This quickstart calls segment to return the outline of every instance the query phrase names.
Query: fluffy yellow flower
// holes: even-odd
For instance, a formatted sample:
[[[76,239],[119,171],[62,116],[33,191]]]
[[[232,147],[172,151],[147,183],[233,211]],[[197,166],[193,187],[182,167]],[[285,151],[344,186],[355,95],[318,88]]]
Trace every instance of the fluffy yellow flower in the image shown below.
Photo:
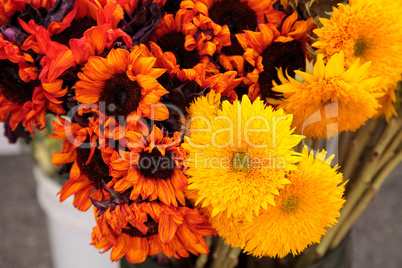
[[[303,156],[300,162],[297,170],[288,172],[288,179],[292,182],[283,188],[275,200],[277,206],[270,206],[251,222],[247,222],[242,231],[245,241],[245,245],[244,250],[256,256],[284,257],[290,252],[295,255],[301,252],[309,245],[319,242],[321,238],[326,232],[326,228],[332,226],[337,222],[336,218],[340,216],[339,212],[345,201],[343,198],[344,186],[342,174],[337,172],[337,166],[333,168],[329,165],[332,157],[325,160],[326,152],[318,153],[315,158],[312,154],[308,154],[306,146],[303,150]]]
[[[203,205],[199,204],[195,207],[200,211],[200,213],[208,219],[208,222],[216,232],[219,236],[225,239],[226,243],[234,247],[244,247],[244,240],[242,230],[247,220],[244,216],[238,217],[234,217],[233,215],[229,217],[226,212],[221,212],[214,216],[212,216],[213,207],[210,205]],[[185,189],[184,192],[187,200],[188,200],[194,205],[199,197],[197,190],[193,190]]]
[[[234,101],[232,105],[228,100],[223,102],[215,117],[211,118],[206,112],[204,116],[205,128],[195,127],[190,123],[189,136],[182,146],[188,151],[188,169],[186,173],[189,178],[189,190],[199,190],[199,198],[196,203],[202,202],[203,206],[209,205],[213,207],[211,215],[215,216],[220,212],[226,212],[228,217],[232,216],[237,217],[245,216],[250,222],[252,217],[258,215],[260,208],[266,208],[270,205],[275,205],[274,196],[289,180],[285,178],[285,171],[296,168],[292,165],[300,159],[292,149],[301,141],[301,135],[292,134],[291,124],[292,116],[284,114],[282,109],[275,111],[270,107],[265,107],[264,102],[258,99],[252,103],[247,96],[243,96],[242,101]],[[197,99],[192,105],[199,106],[203,99]],[[196,109],[190,106],[190,110]]]
[[[399,16],[402,12],[402,5],[400,1],[382,0],[351,0],[349,5],[345,5],[339,4],[338,8],[334,8],[334,12],[330,19],[320,18],[320,20],[324,26],[313,31],[318,37],[318,41],[312,45],[318,48],[318,53],[323,53],[329,57],[341,51],[345,52],[345,63],[347,67],[352,66],[358,57],[364,63],[371,61],[372,63],[369,69],[369,73],[370,77],[382,77],[381,83],[378,86],[377,91],[386,93],[380,100],[382,108],[379,112],[385,114],[388,119],[396,112],[391,103],[395,101],[395,90],[397,81],[401,80],[402,68],[402,21]]]
[[[364,124],[367,119],[372,117],[376,114],[379,107],[378,98],[384,94],[375,92],[374,86],[379,83],[380,78],[367,78],[370,61],[360,66],[358,60],[354,61],[349,69],[345,70],[344,65],[344,55],[342,51],[338,54],[334,54],[325,65],[322,53],[318,55],[312,74],[296,70],[295,73],[305,80],[300,82],[288,76],[286,80],[282,74],[282,70],[279,70],[278,75],[283,85],[276,85],[272,90],[283,93],[285,98],[279,107],[283,108],[285,112],[294,115],[293,124],[298,133],[302,134],[308,137],[318,137],[325,138],[335,136],[340,132],[349,130],[354,131]]]

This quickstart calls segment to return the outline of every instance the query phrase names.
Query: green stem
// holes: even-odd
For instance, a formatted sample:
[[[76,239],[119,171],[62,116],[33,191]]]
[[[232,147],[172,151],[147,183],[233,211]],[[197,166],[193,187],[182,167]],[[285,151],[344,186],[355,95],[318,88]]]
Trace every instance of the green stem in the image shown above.
[[[373,200],[377,196],[381,186],[385,180],[392,171],[402,160],[402,149],[397,154],[384,168],[379,174],[379,175],[375,177],[371,185],[367,190],[363,196],[350,214],[347,218],[334,238],[332,243],[331,243],[330,249],[336,248],[346,235],[350,229],[367,207]]]
[[[233,268],[237,266],[238,262],[238,258],[243,249],[239,248],[231,248],[227,257],[222,267],[223,268]]]
[[[373,133],[376,129],[379,122],[379,120],[370,120],[366,125],[359,129],[351,143],[349,153],[346,158],[342,170],[343,174],[346,179],[350,179],[364,149],[370,140]]]
[[[209,255],[201,254],[197,259],[197,260],[195,264],[195,268],[204,268],[206,263],[207,263]],[[213,238],[211,237],[213,236],[209,236],[205,238],[208,248],[211,248]]]
[[[225,241],[222,240],[224,239],[220,239],[216,248],[212,256],[213,256],[213,262],[211,266],[211,268],[221,268],[224,262],[227,257],[227,255],[231,248],[229,245],[227,245]]]
[[[375,174],[377,174],[395,155],[395,151],[402,146],[401,144],[402,142],[402,131],[400,131],[392,141],[389,146],[384,153],[379,162],[376,169]]]
[[[346,132],[344,132],[340,134],[339,145],[339,158],[338,156],[340,166],[343,166],[344,162],[345,159],[349,152],[352,139],[354,135],[354,133]]]
[[[308,266],[309,264],[313,263],[316,258],[316,249],[317,245],[313,245],[306,249],[299,257],[296,263],[295,268],[304,268]]]
[[[360,132],[356,137],[359,138],[355,147],[350,149],[352,150],[348,158],[351,162],[345,162],[344,177],[349,180],[356,169],[360,173],[355,180],[350,180],[350,192],[347,194],[345,206],[341,210],[341,214],[336,225],[328,231],[327,235],[322,239],[321,243],[317,248],[317,255],[321,257],[325,254],[333,242],[333,240],[344,223],[348,218],[353,209],[364,193],[368,188],[372,179],[375,174],[374,172],[381,157],[385,149],[400,128],[400,120],[393,119],[386,127],[375,145],[370,157],[366,158],[367,162],[357,165],[357,161],[360,159],[362,154],[376,127],[381,121],[377,119],[375,124],[369,124],[367,128],[364,132]]]

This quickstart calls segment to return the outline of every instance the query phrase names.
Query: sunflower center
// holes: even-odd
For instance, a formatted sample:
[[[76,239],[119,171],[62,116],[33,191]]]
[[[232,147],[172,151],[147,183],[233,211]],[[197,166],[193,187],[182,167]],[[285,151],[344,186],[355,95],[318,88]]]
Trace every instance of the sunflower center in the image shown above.
[[[136,228],[130,224],[128,224],[128,228],[121,230],[125,233],[131,236],[132,237],[148,237],[154,235],[158,233],[158,223],[156,223],[148,214],[148,217],[147,222],[144,222],[145,226],[148,227],[146,234],[144,234]]]
[[[300,70],[304,71],[305,67],[305,59],[303,51],[302,46],[298,41],[294,40],[294,41],[284,43],[278,42],[274,42],[264,50],[261,56],[263,57],[262,63],[264,67],[264,71],[261,74],[260,72],[258,81],[260,85],[262,97],[263,101],[267,98],[281,98],[276,93],[271,90],[273,86],[272,81],[274,80],[278,83],[280,83],[277,73],[277,68],[282,67],[283,71],[287,70],[287,73],[293,78],[295,74],[294,70]]]
[[[280,207],[283,212],[293,212],[297,209],[299,201],[297,197],[293,196],[288,196],[290,197],[286,197],[282,202],[281,207]]]
[[[251,164],[250,157],[248,153],[241,152],[237,152],[235,153],[234,153],[232,161],[233,166],[233,170],[236,172],[245,171],[249,170],[251,168]]]
[[[160,179],[169,179],[172,175],[175,168],[175,165],[173,157],[173,153],[167,150],[164,157],[155,146],[151,152],[141,152],[138,164],[137,163],[137,168],[142,175],[147,178]]]
[[[257,18],[255,13],[248,5],[246,1],[242,2],[238,0],[224,0],[222,1],[216,1],[209,10],[209,17],[216,23],[222,26],[227,25],[230,31],[231,35],[238,33],[242,33],[244,29],[245,30],[254,30],[257,26]]]
[[[184,48],[185,40],[185,35],[180,32],[173,31],[160,38],[157,43],[165,53],[169,51],[176,55],[177,64],[179,64],[181,68],[189,69],[194,67],[195,65],[199,63],[199,58],[197,50],[189,51]]]
[[[106,105],[106,107],[99,107],[105,111],[107,111],[103,108],[107,108],[108,114],[109,116],[113,116],[122,115],[126,116],[133,112],[137,110],[138,107],[141,100],[141,88],[137,82],[129,79],[125,72],[120,74],[115,74],[110,78],[106,81],[103,89],[100,95],[100,106]]]
[[[244,51],[243,47],[240,44],[234,34],[230,36],[231,40],[231,45],[222,47],[222,53],[226,55],[243,55]]]
[[[87,17],[84,17],[84,18],[72,21],[70,27],[66,28],[64,31],[52,37],[52,40],[64,45],[69,46],[69,43],[70,39],[75,38],[79,38],[83,37],[84,32],[90,28],[97,25],[97,22],[91,18]]]
[[[168,2],[167,0],[164,6],[164,9],[166,13],[172,14],[176,14],[180,7],[181,0],[169,0]]]
[[[109,176],[109,168],[104,162],[101,155],[101,151],[99,149],[95,149],[95,151],[89,163],[85,164],[87,161],[90,154],[90,149],[77,148],[77,163],[82,173],[86,175],[90,179],[97,189],[102,189],[103,185],[102,184],[102,179],[106,184],[113,178]]]
[[[365,53],[367,50],[368,44],[362,39],[357,39],[355,44],[354,47],[354,56],[358,57],[362,57]]]
[[[30,81],[29,83],[25,83],[19,76],[19,69],[18,64],[13,63],[7,60],[0,60],[0,93],[6,98],[16,104],[21,105],[33,99],[32,98],[35,87],[41,85],[39,80]]]

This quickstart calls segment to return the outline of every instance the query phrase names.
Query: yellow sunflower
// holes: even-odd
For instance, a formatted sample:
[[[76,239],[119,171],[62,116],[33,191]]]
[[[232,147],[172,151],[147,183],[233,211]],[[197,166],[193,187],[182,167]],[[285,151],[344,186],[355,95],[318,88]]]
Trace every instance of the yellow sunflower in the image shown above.
[[[238,217],[234,217],[233,215],[229,217],[226,212],[221,212],[214,216],[212,216],[213,207],[210,205],[202,204],[198,204],[196,207],[202,215],[208,219],[208,222],[220,237],[224,238],[227,244],[231,245],[233,247],[244,247],[244,238],[242,230],[247,220],[244,216]],[[184,192],[187,200],[188,200],[194,205],[199,197],[197,190],[190,190],[185,188]]]
[[[276,206],[270,206],[265,210],[261,212],[259,216],[254,218],[252,222],[246,223],[242,231],[245,241],[245,245],[244,250],[256,256],[284,257],[290,252],[295,255],[301,252],[309,245],[319,242],[321,238],[326,232],[326,228],[332,226],[337,222],[336,218],[340,216],[339,212],[345,201],[343,198],[344,186],[342,174],[337,172],[337,166],[331,168],[330,163],[333,156],[325,160],[326,154],[325,152],[318,153],[314,158],[313,153],[309,154],[306,146],[303,150],[303,155],[297,170],[288,172],[288,178],[292,183],[286,185],[275,198]]]
[[[381,114],[385,114],[388,119],[396,113],[392,106],[391,100],[395,103],[395,90],[397,81],[401,80],[402,68],[402,22],[400,18],[402,7],[400,1],[376,0],[352,0],[349,5],[345,5],[339,4],[338,8],[334,8],[334,12],[330,19],[319,19],[324,26],[314,31],[319,40],[312,45],[318,49],[318,53],[323,53],[329,57],[341,51],[345,52],[345,63],[347,67],[352,66],[356,59],[360,57],[361,63],[372,62],[369,72],[370,77],[382,77],[382,81],[377,88],[378,92],[382,92],[386,93],[380,101],[383,107],[380,111]]]
[[[216,116],[219,109],[221,96],[220,94],[215,92],[216,91],[211,91],[205,96],[201,96],[196,99],[187,109],[187,111],[189,118],[193,118],[196,116],[203,116],[208,118],[208,120],[211,120]],[[192,120],[188,122],[194,123],[198,120]]]
[[[349,69],[345,70],[344,65],[344,56],[342,52],[332,56],[326,65],[324,63],[323,55],[319,53],[312,74],[295,70],[295,73],[305,80],[301,83],[287,75],[288,79],[283,78],[282,70],[278,70],[278,75],[283,85],[274,84],[273,90],[284,94],[285,100],[278,106],[286,111],[285,112],[294,115],[293,125],[298,133],[302,134],[308,137],[318,137],[325,138],[335,136],[340,132],[349,130],[354,131],[364,124],[367,119],[373,117],[380,106],[377,99],[384,94],[375,92],[375,87],[381,79],[377,78],[367,78],[370,61],[360,66],[358,59],[353,63]]]
[[[294,164],[299,159],[291,149],[301,141],[301,135],[292,134],[291,124],[292,116],[284,114],[282,109],[275,111],[270,107],[265,107],[264,102],[258,99],[252,104],[247,96],[243,96],[242,101],[235,100],[232,105],[229,101],[223,101],[221,109],[217,110],[217,115],[210,120],[210,114],[198,115],[196,120],[204,120],[206,128],[197,127],[188,129],[190,137],[186,137],[186,143],[182,145],[188,152],[188,168],[186,173],[189,177],[189,190],[199,190],[199,198],[196,203],[202,202],[204,206],[209,204],[213,207],[212,216],[225,211],[230,218],[231,214],[235,217],[245,216],[250,222],[253,216],[258,215],[260,208],[267,208],[268,204],[275,205],[274,196],[283,185],[289,183],[285,176],[285,171],[294,168]],[[198,105],[198,98],[193,105]],[[195,109],[190,106],[190,111]],[[198,135],[193,135],[194,131]]]

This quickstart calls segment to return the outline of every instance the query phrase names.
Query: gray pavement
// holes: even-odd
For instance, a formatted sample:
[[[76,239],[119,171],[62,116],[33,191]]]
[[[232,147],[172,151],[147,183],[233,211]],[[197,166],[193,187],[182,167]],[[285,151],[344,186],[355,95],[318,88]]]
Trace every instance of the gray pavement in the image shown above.
[[[35,182],[32,175],[32,161],[29,155],[22,155],[18,156],[0,156],[0,181],[1,185],[0,200],[0,268],[51,268],[51,264],[45,215],[39,206],[36,197]],[[402,165],[398,166],[385,183],[380,194],[369,207],[357,223],[352,233],[354,264],[354,268],[402,268],[402,262]]]

